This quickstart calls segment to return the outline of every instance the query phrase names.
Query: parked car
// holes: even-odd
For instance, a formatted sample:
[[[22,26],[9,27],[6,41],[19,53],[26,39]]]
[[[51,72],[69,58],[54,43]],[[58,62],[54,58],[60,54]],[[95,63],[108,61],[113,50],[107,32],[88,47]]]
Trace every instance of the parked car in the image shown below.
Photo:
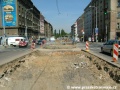
[[[38,40],[37,43],[39,45],[43,44],[42,43],[42,40]]]
[[[25,39],[21,39],[19,42],[19,48],[23,47],[27,47],[28,45],[28,41]]]
[[[36,44],[40,45],[44,43],[44,40],[46,40],[46,38],[41,38],[37,40]]]
[[[101,52],[106,52],[111,54],[112,57],[113,55],[113,46],[114,44],[118,44],[119,46],[119,56],[120,54],[120,40],[110,40],[106,42],[101,46]]]

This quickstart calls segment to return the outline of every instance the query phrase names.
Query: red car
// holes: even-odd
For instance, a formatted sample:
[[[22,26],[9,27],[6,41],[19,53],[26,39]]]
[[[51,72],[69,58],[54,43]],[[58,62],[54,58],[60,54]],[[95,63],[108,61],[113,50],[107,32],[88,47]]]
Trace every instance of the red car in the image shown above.
[[[28,46],[28,42],[24,40],[21,40],[19,43],[19,48],[22,47],[27,47]]]

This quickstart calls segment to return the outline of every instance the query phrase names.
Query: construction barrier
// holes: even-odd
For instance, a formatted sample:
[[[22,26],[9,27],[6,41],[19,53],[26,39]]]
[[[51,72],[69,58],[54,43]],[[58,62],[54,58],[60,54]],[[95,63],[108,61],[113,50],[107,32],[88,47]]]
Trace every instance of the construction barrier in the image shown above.
[[[89,43],[90,42],[86,41],[86,51],[89,51]]]
[[[118,59],[118,53],[119,45],[118,44],[114,44],[113,47],[113,60],[115,63]]]
[[[35,43],[32,42],[31,45],[31,49],[35,49]]]
[[[40,45],[41,49],[43,46],[46,42],[46,40],[42,40],[41,44]]]

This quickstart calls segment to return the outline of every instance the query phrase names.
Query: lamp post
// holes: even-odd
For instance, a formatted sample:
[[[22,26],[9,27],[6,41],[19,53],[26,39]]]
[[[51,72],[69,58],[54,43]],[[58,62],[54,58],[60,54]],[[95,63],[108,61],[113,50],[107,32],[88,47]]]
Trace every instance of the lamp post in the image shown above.
[[[97,21],[97,7],[93,6],[88,6],[91,7],[92,7],[96,9],[96,26],[95,30],[96,36],[96,42],[98,42],[97,37],[98,39],[98,34]]]
[[[3,32],[4,36],[3,44],[6,48],[6,36],[5,23],[5,18],[4,11],[4,7],[2,7],[2,12],[3,24],[3,28],[4,34]]]
[[[84,41],[84,33],[85,35],[84,28],[84,19],[82,18],[78,18],[82,20],[83,26],[82,34],[83,36],[83,43]]]
[[[25,36],[28,41],[27,30],[27,24],[26,15],[28,11],[33,10],[33,8],[29,8],[31,9],[26,9],[25,14]]]

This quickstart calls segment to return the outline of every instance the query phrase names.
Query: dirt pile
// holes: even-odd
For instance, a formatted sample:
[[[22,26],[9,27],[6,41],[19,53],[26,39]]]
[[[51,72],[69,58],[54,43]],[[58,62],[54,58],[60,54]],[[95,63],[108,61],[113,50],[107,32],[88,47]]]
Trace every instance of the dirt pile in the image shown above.
[[[100,59],[85,52],[81,51],[69,50],[70,51],[59,50],[57,51],[50,50],[46,51],[36,51],[32,53],[14,61],[6,65],[1,66],[1,70],[0,89],[3,90],[69,90],[81,90],[84,88],[94,88],[88,90],[94,90],[95,87],[96,89],[96,90],[101,87],[102,88],[104,88],[103,90],[108,90],[104,87],[108,87],[112,89],[110,90],[119,90],[120,86],[120,68],[115,67]]]

